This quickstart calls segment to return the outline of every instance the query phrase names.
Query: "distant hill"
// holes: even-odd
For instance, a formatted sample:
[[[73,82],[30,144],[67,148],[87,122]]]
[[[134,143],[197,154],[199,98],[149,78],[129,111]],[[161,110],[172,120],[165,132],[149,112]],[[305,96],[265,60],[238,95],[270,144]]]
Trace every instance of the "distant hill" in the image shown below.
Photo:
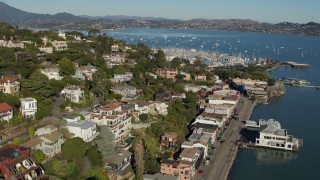
[[[98,16],[92,16],[82,15],[79,17],[83,17],[88,19],[97,20],[101,19],[118,20],[157,20],[155,21],[162,20],[169,20],[169,19],[158,17],[149,17],[133,16],[117,15]]]
[[[0,21],[9,22],[7,23],[14,24],[31,24],[52,23],[56,23],[77,22],[83,22],[88,21],[88,19],[81,17],[75,16],[71,14],[67,13],[60,13],[53,15],[32,13],[20,10],[16,8],[10,6],[2,2],[0,2]]]
[[[219,25],[221,27],[238,26],[248,26],[255,25],[259,24],[259,22],[247,19],[225,19],[221,20],[217,19],[210,20],[206,19],[193,19],[185,21],[185,23],[193,25],[200,24],[217,25]]]

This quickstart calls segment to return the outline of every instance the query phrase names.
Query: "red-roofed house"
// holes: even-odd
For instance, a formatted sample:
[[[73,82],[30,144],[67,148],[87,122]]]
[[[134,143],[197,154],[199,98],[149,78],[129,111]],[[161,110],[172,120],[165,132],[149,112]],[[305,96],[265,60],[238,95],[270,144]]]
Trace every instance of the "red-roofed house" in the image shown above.
[[[176,75],[178,74],[178,70],[175,68],[158,68],[157,73],[158,76],[164,78],[171,79],[175,79]]]
[[[13,115],[13,111],[11,107],[11,106],[6,103],[0,103],[0,120],[4,120],[9,121],[11,118],[12,120]]]
[[[0,149],[0,172],[4,179],[37,179],[42,179],[44,176],[44,171],[41,167],[41,166],[36,165],[34,159],[31,155],[29,148],[13,145],[10,144]]]
[[[17,80],[17,78],[13,77],[2,77],[0,80],[0,91],[6,94],[16,94],[18,93],[20,88],[20,84]]]

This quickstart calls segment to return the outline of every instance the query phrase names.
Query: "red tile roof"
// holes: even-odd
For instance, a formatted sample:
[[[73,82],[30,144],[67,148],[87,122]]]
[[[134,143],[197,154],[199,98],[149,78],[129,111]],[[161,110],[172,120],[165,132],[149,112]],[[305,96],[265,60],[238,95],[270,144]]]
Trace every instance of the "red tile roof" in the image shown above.
[[[11,110],[12,110],[11,106],[6,103],[0,103],[0,112],[5,112]]]
[[[5,77],[1,79],[0,78],[0,82],[3,83],[7,83],[9,81],[11,83],[17,81],[17,78],[13,77]]]

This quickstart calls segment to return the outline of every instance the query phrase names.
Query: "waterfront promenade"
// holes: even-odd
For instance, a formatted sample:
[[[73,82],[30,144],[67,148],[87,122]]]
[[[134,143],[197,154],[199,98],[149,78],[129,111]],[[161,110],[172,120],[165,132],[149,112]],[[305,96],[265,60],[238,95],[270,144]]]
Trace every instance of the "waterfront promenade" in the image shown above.
[[[232,120],[229,126],[224,133],[225,142],[221,144],[222,143],[217,142],[216,149],[211,157],[210,162],[208,166],[201,167],[201,169],[204,173],[201,175],[197,174],[195,179],[216,180],[226,180],[228,176],[230,170],[233,164],[233,162],[236,157],[238,150],[238,148],[236,144],[236,140],[240,138],[240,131],[243,125],[242,121],[250,118],[253,109],[255,105],[253,101],[243,98],[239,106],[239,120]]]

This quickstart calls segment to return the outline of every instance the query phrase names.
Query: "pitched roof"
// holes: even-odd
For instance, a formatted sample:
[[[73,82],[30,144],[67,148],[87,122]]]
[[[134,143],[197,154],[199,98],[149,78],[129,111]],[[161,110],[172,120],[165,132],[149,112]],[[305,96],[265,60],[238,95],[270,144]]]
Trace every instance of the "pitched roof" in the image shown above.
[[[0,103],[0,112],[3,112],[7,111],[12,110],[11,106],[6,103]]]
[[[21,145],[21,146],[30,148],[42,143],[43,141],[40,137],[37,137],[33,138],[26,142],[22,144]]]
[[[17,81],[17,78],[13,77],[5,77],[1,79],[0,78],[0,82],[3,83],[7,83],[9,81],[11,83]]]
[[[50,134],[45,134],[39,137],[42,138],[42,137],[52,142],[54,142],[58,140],[63,134],[58,131],[55,131]]]

